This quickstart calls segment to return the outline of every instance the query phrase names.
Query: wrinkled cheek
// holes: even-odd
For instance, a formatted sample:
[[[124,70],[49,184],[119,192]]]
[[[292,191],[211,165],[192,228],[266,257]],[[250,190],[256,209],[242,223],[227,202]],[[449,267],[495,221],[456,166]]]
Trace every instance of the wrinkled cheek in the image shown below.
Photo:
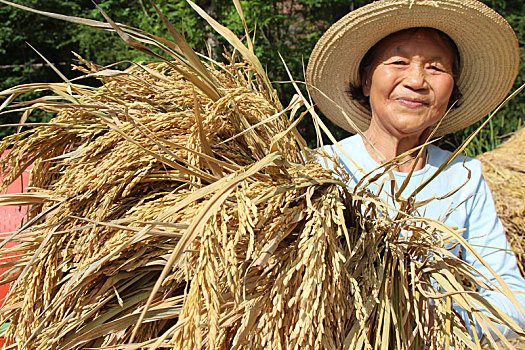
[[[436,114],[438,114],[438,120],[443,116],[445,115],[448,109],[448,99],[445,104],[444,102],[436,111]]]

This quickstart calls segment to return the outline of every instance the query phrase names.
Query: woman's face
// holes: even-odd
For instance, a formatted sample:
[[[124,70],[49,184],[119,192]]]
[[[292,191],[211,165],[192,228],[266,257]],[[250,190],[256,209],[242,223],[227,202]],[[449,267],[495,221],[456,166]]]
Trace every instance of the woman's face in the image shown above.
[[[374,61],[368,73],[363,76],[363,91],[365,96],[369,96],[372,113],[372,123],[382,131],[394,136],[401,138],[409,136],[419,136],[427,129],[437,123],[445,113],[454,85],[452,70],[454,57],[453,50],[441,37],[437,32],[431,29],[415,29],[398,33],[388,37],[379,43],[374,53]]]

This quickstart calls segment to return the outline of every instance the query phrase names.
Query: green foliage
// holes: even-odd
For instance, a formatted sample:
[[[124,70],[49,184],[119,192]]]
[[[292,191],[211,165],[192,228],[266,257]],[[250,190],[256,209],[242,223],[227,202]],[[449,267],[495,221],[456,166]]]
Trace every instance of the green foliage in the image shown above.
[[[68,54],[71,49],[69,33],[63,30],[64,25],[44,16],[36,16],[25,11],[15,9],[0,3],[0,56],[0,89],[5,89],[18,84],[36,82],[48,82],[56,79],[56,74],[49,69],[42,66],[42,61],[38,56],[25,42],[31,43],[36,49],[45,54],[51,62],[55,62],[61,71],[68,71],[67,65],[72,61],[72,56]],[[26,0],[23,5],[35,7],[48,11],[67,12],[77,11],[79,5],[71,1],[48,0],[44,2],[36,0]],[[2,124],[17,123],[20,117],[16,115],[2,115]],[[50,116],[37,112],[29,117],[29,122],[48,120]],[[0,128],[0,136],[4,136],[15,131],[14,127]]]
[[[43,61],[24,43],[28,41],[69,77],[75,76],[68,66],[75,60],[70,51],[75,51],[86,59],[102,65],[124,60],[145,61],[152,59],[130,48],[114,33],[73,24],[30,13],[0,4],[0,78],[0,90],[21,83],[55,81],[60,80],[50,68],[33,65]],[[295,79],[304,80],[303,71],[316,41],[330,25],[351,10],[370,2],[370,0],[291,0],[287,1],[267,0],[241,0],[248,26],[254,39],[256,53],[266,67],[283,103],[287,103],[295,92],[290,84],[280,83],[289,80],[279,55],[283,56]],[[182,32],[192,47],[203,53],[209,52],[214,59],[221,59],[226,42],[220,39],[213,31],[190,7],[185,1],[156,0],[156,4],[178,30]],[[140,28],[165,38],[169,38],[169,34],[148,0],[105,0],[96,3],[115,21]],[[499,113],[466,151],[472,156],[491,149],[524,124],[525,94],[521,94]],[[90,0],[65,1],[57,0],[16,0],[21,4],[42,10],[105,21],[103,16]],[[199,0],[194,1],[207,12],[240,36],[244,36],[244,28],[231,0]],[[522,52],[525,58],[525,9],[520,1],[484,0],[487,4],[505,16],[518,35]],[[441,146],[450,149],[455,148],[476,126],[472,126],[455,134],[448,135],[439,141]],[[312,120],[304,119],[299,126],[300,131],[313,147],[316,142]],[[515,87],[525,83],[525,66],[523,62]],[[335,136],[340,138],[349,134],[327,122]],[[2,116],[2,123],[11,123],[20,117],[15,116]],[[0,137],[15,130],[0,128]],[[44,117],[39,114],[34,114],[32,120]]]

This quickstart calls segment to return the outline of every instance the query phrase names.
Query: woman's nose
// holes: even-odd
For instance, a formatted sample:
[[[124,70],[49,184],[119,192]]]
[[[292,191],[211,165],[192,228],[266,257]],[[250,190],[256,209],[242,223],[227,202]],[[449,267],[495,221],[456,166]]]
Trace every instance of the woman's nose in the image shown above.
[[[405,71],[406,73],[404,80],[404,85],[414,90],[418,90],[426,88],[426,83],[425,72],[424,67],[418,64],[410,64],[407,70]]]

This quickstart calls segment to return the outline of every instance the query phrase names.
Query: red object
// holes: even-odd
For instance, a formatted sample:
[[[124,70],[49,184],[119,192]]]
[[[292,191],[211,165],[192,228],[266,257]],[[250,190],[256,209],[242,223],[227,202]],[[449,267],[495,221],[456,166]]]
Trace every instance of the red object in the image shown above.
[[[27,211],[27,206],[11,206],[0,206],[0,234],[13,231],[19,227],[21,222]],[[6,190],[1,192],[1,194],[15,194],[19,193],[24,192],[29,180],[29,170],[24,171],[21,176],[16,179],[13,183],[8,186]],[[10,151],[5,151],[1,157],[3,157]],[[0,181],[3,180],[1,177]]]
[[[0,206],[0,243],[7,237],[6,232],[11,232],[19,228],[23,218],[27,211],[27,206]],[[24,192],[24,191],[29,179],[29,172],[25,171],[22,176],[16,179],[12,184],[8,186],[7,190],[2,192],[1,194],[14,194]],[[5,284],[0,286],[0,304],[7,294],[10,286]],[[8,242],[4,247],[8,248],[15,245],[13,242]],[[7,268],[0,268],[0,275],[9,269]],[[0,346],[4,345],[5,341],[5,338],[0,338]],[[2,260],[1,263],[7,262],[9,260]],[[8,151],[1,155],[3,157]]]

